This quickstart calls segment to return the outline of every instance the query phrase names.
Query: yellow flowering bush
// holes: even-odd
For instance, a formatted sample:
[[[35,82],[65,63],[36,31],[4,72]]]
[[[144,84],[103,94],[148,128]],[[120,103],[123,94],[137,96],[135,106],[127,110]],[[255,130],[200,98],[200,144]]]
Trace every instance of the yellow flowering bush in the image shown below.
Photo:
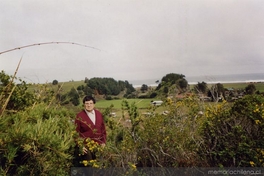
[[[99,159],[90,160],[84,160],[78,161],[84,166],[92,167],[97,168],[101,168],[102,166],[102,162],[101,164],[99,160],[102,154],[104,150],[104,147],[99,144],[91,139],[89,138],[84,139],[79,137],[80,138],[76,138],[76,142],[78,146],[79,152],[78,156],[85,155],[83,149],[84,147],[91,152],[97,157],[95,158],[99,158]]]
[[[264,126],[263,109],[264,97],[261,95],[248,95],[243,98],[235,102],[229,107],[224,104],[218,104],[214,107],[208,108],[205,114],[207,118],[204,122],[201,132],[204,140],[203,147],[199,149],[200,155],[207,162],[209,166],[242,167],[250,167],[254,166],[259,167],[263,167],[264,165],[262,152],[264,149],[264,143],[263,139],[264,133]]]
[[[99,168],[100,166],[99,167],[99,162],[96,160],[88,160],[90,161],[86,160],[84,160],[80,162],[85,166],[90,166],[94,168]]]
[[[86,147],[89,151],[94,152],[98,152],[102,151],[102,149],[101,145],[94,141],[89,138],[86,138],[84,144],[85,144],[84,147]]]

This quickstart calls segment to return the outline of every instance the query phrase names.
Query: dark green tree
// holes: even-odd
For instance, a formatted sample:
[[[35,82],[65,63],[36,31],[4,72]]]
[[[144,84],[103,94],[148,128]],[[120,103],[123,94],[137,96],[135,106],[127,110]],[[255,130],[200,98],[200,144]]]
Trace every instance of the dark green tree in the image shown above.
[[[84,85],[81,85],[77,87],[77,90],[84,90]]]
[[[156,90],[160,90],[162,87],[167,86],[169,87],[175,84],[178,86],[179,86],[179,88],[183,90],[187,88],[188,84],[187,80],[186,80],[184,75],[180,74],[172,73],[165,75],[162,79],[158,86],[157,86]]]
[[[254,94],[256,92],[256,88],[254,84],[250,83],[252,84],[247,85],[245,88],[246,94]]]
[[[167,74],[167,75],[163,77],[161,81],[162,81],[169,83],[174,84],[178,81],[176,80],[183,79],[186,77],[184,75],[180,74],[172,73],[171,73]]]
[[[68,94],[70,101],[70,103],[71,101],[73,105],[78,106],[80,103],[79,97],[80,98],[77,90],[73,88],[72,88],[70,92]]]
[[[84,83],[88,83],[89,80],[86,76],[84,82]]]
[[[176,82],[179,87],[182,91],[186,91],[187,86],[188,88],[188,83],[186,79],[182,78],[180,79]]]
[[[163,91],[166,95],[169,91],[169,88],[168,87],[164,87]]]
[[[132,84],[131,84],[127,81],[125,81],[126,94],[129,95],[135,91],[135,89]]]
[[[199,81],[198,84],[194,86],[194,90],[198,93],[201,92],[202,93],[206,93],[207,91],[207,83],[203,82],[200,83]]]
[[[97,93],[101,95],[117,95],[122,91],[126,89],[127,93],[131,94],[130,93],[135,91],[135,90],[131,84],[130,84],[126,81],[117,81],[112,78],[92,78],[88,81],[87,86],[88,87],[93,90]]]
[[[142,85],[140,90],[143,92],[147,91],[148,90],[148,86],[145,84]]]
[[[58,80],[53,80],[52,84],[55,85],[59,84],[58,83]]]

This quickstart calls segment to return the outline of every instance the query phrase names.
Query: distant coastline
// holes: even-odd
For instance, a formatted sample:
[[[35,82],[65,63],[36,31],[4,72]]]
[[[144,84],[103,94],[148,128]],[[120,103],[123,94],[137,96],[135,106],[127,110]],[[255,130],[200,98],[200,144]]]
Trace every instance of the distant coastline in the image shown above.
[[[264,83],[264,73],[250,73],[248,74],[240,74],[220,75],[214,75],[210,76],[206,75],[202,76],[187,76],[185,77],[189,84],[191,85],[196,84],[199,82],[206,82],[207,84],[226,83],[249,83],[253,82],[256,83],[260,83],[258,82]],[[158,86],[158,83],[156,83],[157,80],[160,81],[160,79],[149,79],[147,80],[140,80],[128,81],[135,87],[141,87],[143,83],[149,86]]]

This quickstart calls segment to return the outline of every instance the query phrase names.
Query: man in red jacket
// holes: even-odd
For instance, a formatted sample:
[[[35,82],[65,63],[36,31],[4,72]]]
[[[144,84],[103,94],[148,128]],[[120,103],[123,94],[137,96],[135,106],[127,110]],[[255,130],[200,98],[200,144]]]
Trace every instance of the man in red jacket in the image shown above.
[[[95,108],[95,103],[96,103],[95,99],[91,96],[85,96],[83,100],[84,108],[84,110],[83,110],[77,114],[75,121],[76,127],[76,131],[79,133],[80,137],[85,138],[83,139],[89,138],[101,145],[104,146],[106,142],[106,130],[103,117],[101,113],[97,110]],[[88,149],[84,147],[83,150],[84,153],[87,154],[86,159],[95,159],[95,157]]]

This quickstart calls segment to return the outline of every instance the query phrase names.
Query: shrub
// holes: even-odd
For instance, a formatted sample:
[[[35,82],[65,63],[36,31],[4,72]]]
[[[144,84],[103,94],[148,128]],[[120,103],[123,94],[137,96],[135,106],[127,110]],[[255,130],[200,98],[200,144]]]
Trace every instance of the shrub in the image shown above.
[[[224,103],[220,105],[218,104],[213,108],[207,110],[207,119],[204,123],[202,130],[202,133],[204,140],[203,148],[200,148],[202,158],[206,160],[209,166],[240,167],[249,167],[251,166],[264,167],[264,144],[263,140],[264,132],[264,97],[257,95],[249,95],[237,101],[230,107]]]
[[[33,105],[36,100],[34,95],[33,94],[33,93],[28,91],[28,86],[25,81],[19,80],[15,77],[7,75],[4,71],[0,71],[0,84],[1,82],[0,89],[0,105],[1,103],[0,112],[0,116],[5,110],[12,111],[16,111],[23,110],[28,107],[32,105]],[[19,84],[15,84],[14,82],[15,80],[19,82]]]
[[[146,99],[150,97],[147,95],[141,95],[137,97],[140,99]]]
[[[201,139],[198,134],[198,128],[201,123],[200,120],[199,113],[203,108],[200,103],[198,99],[194,97],[189,97],[179,101],[168,101],[167,107],[168,109],[168,113],[167,115],[155,113],[150,117],[143,119],[142,126],[139,131],[139,136],[137,148],[137,158],[138,166],[145,167],[178,167],[185,166],[183,167],[195,166],[199,165],[199,161],[197,159],[196,149],[200,147]]]
[[[1,130],[0,137],[0,157],[1,159],[0,164],[1,166],[0,175],[68,175],[72,161],[74,141],[73,138],[76,133],[72,122],[70,119],[71,115],[68,110],[60,109],[55,109],[49,108],[45,105],[37,105],[32,109],[28,109],[23,112],[7,116],[5,114],[0,120],[0,126]]]
[[[100,166],[109,167],[121,167],[125,168],[144,167],[168,167],[191,166],[199,165],[198,158],[196,152],[197,148],[200,147],[201,139],[198,134],[198,128],[201,123],[201,118],[198,118],[199,111],[203,108],[200,103],[195,97],[190,97],[184,100],[175,102],[171,101],[167,107],[170,112],[166,115],[159,114],[155,112],[155,108],[149,111],[153,111],[151,117],[144,117],[139,114],[135,104],[130,104],[126,101],[122,102],[123,118],[124,122],[121,125],[116,121],[109,117],[107,124],[108,128],[108,140],[106,146],[100,155]]]
[[[57,85],[58,84],[58,80],[53,80],[52,85]]]
[[[149,98],[154,98],[158,95],[156,94],[158,93],[154,92],[150,94]]]

